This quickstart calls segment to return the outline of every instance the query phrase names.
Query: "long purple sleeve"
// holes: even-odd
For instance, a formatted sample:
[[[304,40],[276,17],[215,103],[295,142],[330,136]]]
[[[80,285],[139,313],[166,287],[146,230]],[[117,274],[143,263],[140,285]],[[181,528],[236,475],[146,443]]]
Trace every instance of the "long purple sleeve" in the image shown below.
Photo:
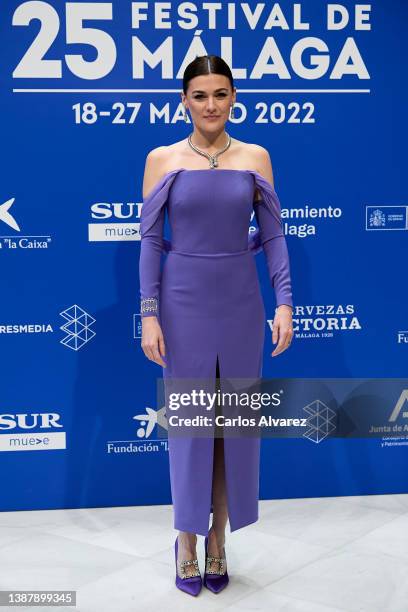
[[[291,284],[289,256],[285,237],[282,229],[281,210],[279,200],[275,192],[273,192],[273,210],[268,206],[263,198],[253,202],[255,214],[259,229],[260,239],[266,258],[270,281],[275,293],[277,306],[284,304],[291,306],[293,309],[293,304]]]
[[[140,298],[140,313],[142,317],[159,315],[159,301],[161,277],[162,259],[163,254],[169,250],[171,243],[163,236],[166,204],[172,183],[182,169],[177,169],[164,174],[144,199],[140,219],[140,228],[141,244],[139,264]]]
[[[162,261],[162,257],[169,245],[163,234],[165,211],[169,190],[180,169],[165,174],[156,184],[144,199],[140,219],[140,229],[141,243],[139,265],[140,297],[140,313],[142,317],[159,315],[159,301]]]
[[[165,209],[161,208],[157,218],[148,230],[142,234],[141,243],[139,265],[140,294],[141,302],[141,317],[158,316],[160,283],[163,248],[163,230]]]

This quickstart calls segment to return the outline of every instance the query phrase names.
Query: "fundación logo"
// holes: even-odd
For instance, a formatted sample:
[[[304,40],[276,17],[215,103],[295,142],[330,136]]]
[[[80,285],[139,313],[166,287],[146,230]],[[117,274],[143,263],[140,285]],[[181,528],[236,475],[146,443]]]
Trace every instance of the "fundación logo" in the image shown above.
[[[0,234],[0,250],[13,249],[26,249],[30,250],[35,249],[46,249],[51,241],[51,236],[47,235],[42,236],[28,235],[6,235]],[[10,209],[16,198],[11,198],[0,205],[0,228],[3,229],[3,224],[17,232],[21,232],[20,228]]]
[[[66,449],[66,432],[61,430],[64,426],[60,423],[61,415],[57,413],[20,413],[12,414],[9,413],[5,414],[0,414],[0,451],[54,450],[57,449]]]
[[[93,221],[88,224],[88,238],[89,242],[98,241],[140,241],[140,217],[143,203],[127,202],[97,202],[91,205],[91,217]]]
[[[165,405],[157,411],[147,406],[145,414],[138,414],[132,417],[134,420],[138,421],[136,432],[136,439],[124,440],[115,440],[107,441],[107,454],[111,453],[119,455],[129,453],[148,453],[168,450],[168,441],[166,437],[156,438],[151,437],[153,432],[159,427],[168,430]]]
[[[396,205],[394,206],[389,205],[385,206],[366,206],[366,231],[375,230],[408,230],[408,216],[407,212],[408,206],[404,205]]]
[[[140,439],[145,439],[149,437],[154,429],[155,426],[158,425],[164,429],[168,430],[168,426],[165,411],[165,406],[157,411],[151,408],[147,407],[145,412],[147,413],[143,414],[136,415],[132,418],[139,421],[139,426],[136,432],[137,437]]]

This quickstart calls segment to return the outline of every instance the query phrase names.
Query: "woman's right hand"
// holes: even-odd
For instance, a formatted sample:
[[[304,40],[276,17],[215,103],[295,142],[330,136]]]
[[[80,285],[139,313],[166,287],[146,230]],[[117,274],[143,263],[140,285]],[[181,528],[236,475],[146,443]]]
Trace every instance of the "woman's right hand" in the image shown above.
[[[142,335],[141,346],[147,358],[166,368],[166,364],[162,358],[165,354],[165,346],[163,334],[160,325],[156,316],[152,315],[153,316],[146,316],[142,317]]]

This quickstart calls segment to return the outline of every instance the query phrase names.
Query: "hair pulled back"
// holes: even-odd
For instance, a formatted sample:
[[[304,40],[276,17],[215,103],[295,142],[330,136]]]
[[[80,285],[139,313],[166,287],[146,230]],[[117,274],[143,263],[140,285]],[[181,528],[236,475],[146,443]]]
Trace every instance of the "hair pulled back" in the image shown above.
[[[204,55],[202,56],[198,56],[191,62],[187,66],[184,72],[183,79],[183,91],[186,95],[190,80],[198,76],[211,74],[212,73],[224,75],[229,79],[232,91],[234,88],[234,84],[231,70],[227,63],[220,56],[214,55]]]

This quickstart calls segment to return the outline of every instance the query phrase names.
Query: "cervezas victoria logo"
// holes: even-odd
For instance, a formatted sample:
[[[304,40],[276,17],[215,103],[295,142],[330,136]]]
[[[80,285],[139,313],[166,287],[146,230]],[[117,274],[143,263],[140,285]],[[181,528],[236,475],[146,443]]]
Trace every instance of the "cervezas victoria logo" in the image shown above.
[[[318,305],[294,305],[293,316],[293,326],[296,339],[308,339],[312,338],[325,339],[329,339],[340,333],[349,333],[359,331],[363,328],[354,304],[320,304]],[[273,319],[268,319],[268,323],[272,332],[273,323]]]

